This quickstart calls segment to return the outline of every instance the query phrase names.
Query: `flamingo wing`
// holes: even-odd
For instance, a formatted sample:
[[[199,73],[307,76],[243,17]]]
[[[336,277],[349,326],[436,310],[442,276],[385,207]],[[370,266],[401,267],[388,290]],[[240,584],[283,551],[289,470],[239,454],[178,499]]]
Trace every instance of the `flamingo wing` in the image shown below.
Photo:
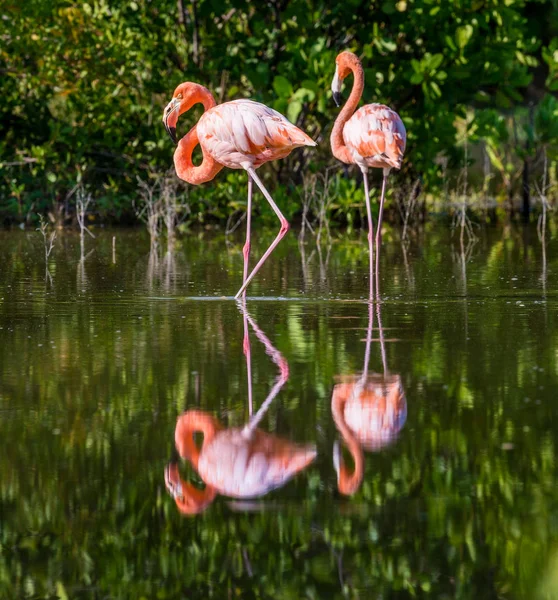
[[[241,429],[230,429],[219,433],[208,447],[204,449],[199,462],[198,472],[205,483],[225,495],[236,498],[252,498],[260,496],[280,486],[311,463],[316,458],[316,452],[313,446],[298,445],[259,430],[254,431],[251,438],[247,438]]]
[[[406,132],[403,122],[397,113],[385,105],[377,104],[369,104],[360,108],[346,123],[342,134],[346,145],[350,150],[356,162],[364,166],[387,168],[394,167],[400,169],[406,145]]]
[[[296,147],[305,146],[316,146],[315,142],[306,134],[278,112],[260,103],[248,100],[235,100],[217,106],[204,113],[198,124],[199,141],[204,151],[208,153],[218,162],[232,168],[242,168],[243,163],[249,162],[256,168],[265,162],[286,156]]]

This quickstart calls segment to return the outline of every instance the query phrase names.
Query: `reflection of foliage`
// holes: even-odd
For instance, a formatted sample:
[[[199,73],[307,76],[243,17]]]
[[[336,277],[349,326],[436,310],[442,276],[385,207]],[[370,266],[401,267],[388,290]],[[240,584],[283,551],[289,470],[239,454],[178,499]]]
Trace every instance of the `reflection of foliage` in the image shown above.
[[[469,263],[468,299],[461,297],[460,266],[452,263],[447,234],[431,229],[423,245],[409,249],[414,288],[410,288],[398,246],[388,243],[384,253],[389,270],[382,320],[389,338],[401,340],[387,345],[389,367],[402,378],[408,401],[408,421],[397,444],[385,452],[367,455],[364,485],[352,500],[339,499],[330,455],[336,433],[329,410],[334,375],[357,373],[362,366],[367,310],[362,302],[253,302],[253,315],[291,364],[291,378],[265,422],[265,428],[296,440],[317,442],[321,454],[317,464],[280,491],[264,498],[262,511],[235,513],[222,497],[199,519],[182,519],[164,492],[163,469],[169,458],[176,416],[187,406],[200,406],[232,425],[244,423],[246,386],[241,317],[233,302],[193,302],[143,288],[149,240],[134,233],[118,233],[118,264],[111,265],[111,233],[101,231],[94,242],[95,252],[86,263],[88,288],[77,287],[78,240],[64,235],[50,257],[56,286],[44,290],[42,262],[28,251],[36,234],[7,234],[0,245],[3,274],[0,286],[0,413],[3,417],[0,462],[0,597],[229,598],[455,597],[469,598],[554,598],[558,527],[556,391],[557,322],[551,307],[533,302],[521,309],[527,288],[535,296],[535,250],[513,231],[486,233]],[[179,295],[233,289],[242,271],[241,241],[231,255],[222,252],[224,241],[199,238],[176,250]],[[330,268],[330,292],[343,298],[366,294],[367,244],[335,238]],[[290,290],[300,271],[293,239],[281,249],[283,259],[265,267],[253,293],[261,293],[283,279]],[[266,355],[253,352],[255,399],[264,398],[277,373]],[[549,260],[549,290],[556,286],[557,260]],[[193,370],[200,374],[201,392],[197,399]],[[319,266],[315,260],[309,267],[317,283]]]
[[[264,11],[256,3],[237,0],[158,1],[134,0],[116,8],[107,0],[92,0],[76,4],[60,1],[31,0],[14,4],[2,14],[0,152],[3,169],[0,181],[0,216],[22,220],[33,210],[67,217],[64,199],[77,180],[92,189],[102,216],[120,219],[130,217],[138,179],[152,171],[165,172],[171,163],[172,148],[160,122],[162,110],[176,84],[183,80],[199,81],[211,88],[220,102],[247,95],[276,107],[321,142],[316,152],[296,152],[288,159],[266,169],[269,184],[298,185],[305,169],[322,171],[332,161],[327,140],[336,111],[328,95],[336,53],[348,47],[362,55],[366,71],[366,101],[386,101],[401,113],[409,133],[408,158],[397,182],[414,182],[419,175],[427,189],[436,193],[443,176],[438,159],[442,154],[452,168],[461,167],[461,150],[456,142],[456,120],[470,110],[497,109],[499,114],[517,112],[525,100],[538,99],[557,90],[558,40],[556,36],[556,6],[554,0],[477,0],[467,3],[420,0],[369,2],[354,0],[333,4],[324,0],[269,0]],[[223,172],[213,184],[191,190],[191,219],[224,218],[245,195],[245,177]],[[291,188],[285,194],[287,214],[300,210],[296,196]],[[183,117],[182,132],[193,123],[193,117]]]

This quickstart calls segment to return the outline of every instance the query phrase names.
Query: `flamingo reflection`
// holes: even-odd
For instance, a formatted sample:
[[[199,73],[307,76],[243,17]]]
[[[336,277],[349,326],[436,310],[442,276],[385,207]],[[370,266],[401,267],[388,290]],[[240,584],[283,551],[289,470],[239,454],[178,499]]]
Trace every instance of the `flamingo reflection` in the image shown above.
[[[354,468],[352,472],[345,463],[341,454],[339,443],[335,443],[333,459],[338,478],[338,488],[341,494],[350,495],[356,493],[362,482],[364,471],[364,451],[378,451],[393,442],[398,436],[406,421],[407,409],[405,396],[400,376],[388,373],[384,334],[381,319],[381,302],[376,303],[376,309],[383,368],[383,374],[369,374],[369,366],[373,327],[374,305],[370,300],[365,356],[362,376],[340,377],[333,390],[331,407],[335,424],[353,458]]]
[[[289,371],[287,362],[251,317],[243,302],[240,306],[244,320],[244,351],[247,362],[248,376],[249,422],[243,427],[225,428],[216,418],[201,410],[188,410],[178,418],[175,433],[175,444],[180,457],[189,461],[205,484],[205,488],[201,490],[181,479],[176,462],[169,464],[165,471],[165,482],[168,492],[175,500],[177,507],[182,513],[191,515],[200,513],[220,494],[239,499],[249,499],[259,497],[283,485],[296,474],[308,466],[316,458],[316,451],[313,445],[298,445],[288,440],[266,432],[257,427],[274,399],[288,379]],[[269,394],[256,414],[252,415],[252,396],[251,355],[248,324],[263,344],[267,353],[279,369],[279,374]],[[197,433],[203,433],[203,442],[199,448],[193,437]]]

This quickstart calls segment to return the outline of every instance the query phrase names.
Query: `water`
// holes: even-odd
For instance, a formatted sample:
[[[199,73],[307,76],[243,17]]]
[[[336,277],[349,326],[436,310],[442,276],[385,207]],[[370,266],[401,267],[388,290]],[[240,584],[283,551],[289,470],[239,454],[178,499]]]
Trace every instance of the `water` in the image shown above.
[[[495,230],[479,232],[479,240],[466,256],[445,227],[432,227],[405,247],[388,234],[382,258],[382,304],[368,308],[367,243],[358,233],[319,248],[308,237],[302,258],[294,235],[290,235],[250,287],[246,313],[232,298],[242,280],[242,240],[192,232],[171,257],[150,260],[146,236],[136,231],[100,231],[96,240],[85,239],[86,260],[79,262],[79,237],[67,233],[58,238],[47,275],[37,232],[0,233],[0,597],[119,598],[558,598],[558,474],[556,465],[558,356],[558,243],[550,240],[544,258],[535,231]],[[195,409],[214,427],[217,419],[233,443],[224,438],[204,458],[227,466],[212,472],[231,481],[228,495],[205,485],[212,471],[199,456],[198,471],[177,456],[174,438],[178,415]],[[244,330],[249,331],[253,406],[249,402]],[[165,468],[168,480],[183,478],[178,504],[166,491]],[[266,460],[274,461],[275,481],[257,480]],[[306,451],[308,460],[294,464],[287,482],[286,463]],[[252,249],[257,256],[274,237],[271,231]],[[250,480],[261,485],[254,497],[242,497]],[[268,444],[268,456],[253,452],[257,439]],[[369,424],[368,439],[353,430],[364,421]],[[244,438],[246,424],[257,414],[261,419]]]

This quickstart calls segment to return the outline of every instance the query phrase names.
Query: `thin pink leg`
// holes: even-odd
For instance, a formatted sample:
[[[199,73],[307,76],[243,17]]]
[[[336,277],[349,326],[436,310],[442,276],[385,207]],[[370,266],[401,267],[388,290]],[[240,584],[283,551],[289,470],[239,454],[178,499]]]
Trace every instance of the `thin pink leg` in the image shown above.
[[[245,319],[250,325],[254,331],[257,337],[264,345],[267,353],[279,368],[279,374],[270,392],[255,415],[251,417],[250,421],[245,428],[246,433],[249,434],[255,429],[269,407],[271,403],[288,380],[289,378],[289,366],[286,360],[277,348],[275,348],[269,339],[256,323],[247,311],[245,300],[238,304]]]
[[[376,305],[377,316],[378,320],[378,326],[380,338],[381,353],[384,375],[385,378],[388,374],[387,361],[386,354],[384,334],[381,319],[381,304],[379,301]]]
[[[370,357],[370,353],[373,331],[373,299],[371,295],[368,304],[368,323],[366,344],[365,351],[365,355],[362,378],[366,380],[368,373]]]
[[[249,417],[252,418],[253,412],[253,404],[252,381],[251,356],[251,346],[249,336],[248,321],[245,304],[244,305],[243,317],[244,325],[244,330],[243,349],[246,359],[247,368],[248,390]],[[243,297],[243,303],[245,303],[245,299]]]
[[[245,168],[249,174],[258,186],[278,217],[281,223],[281,228],[277,236],[251,272],[234,298],[238,299],[244,292],[252,279],[281,240],[285,236],[289,229],[289,224],[273,200],[271,196],[257,175],[253,167],[246,165]]]
[[[247,217],[246,240],[245,244],[243,248],[244,263],[243,276],[243,283],[246,281],[248,273],[249,259],[251,244],[251,207],[252,201],[253,181],[250,175],[248,173],[248,188],[247,211]],[[247,292],[244,289],[243,296],[244,298]]]
[[[387,180],[389,173],[389,169],[384,169],[381,195],[379,211],[377,230],[376,235],[376,295],[379,302],[380,297],[379,280],[380,245],[381,247],[381,229],[385,196],[386,189],[387,185]]]
[[[373,243],[374,229],[371,208],[367,175],[367,169],[362,168],[363,179],[364,183],[366,204],[369,230],[368,234],[369,250],[369,275],[370,279],[369,284],[370,288],[369,297],[371,303],[373,300],[373,275],[374,253],[374,247]]]
[[[355,399],[359,397],[366,384],[368,376],[373,329],[373,318],[374,314],[373,307],[373,297],[371,292],[368,304],[368,322],[366,342],[364,361],[362,374],[353,389],[352,398]]]

